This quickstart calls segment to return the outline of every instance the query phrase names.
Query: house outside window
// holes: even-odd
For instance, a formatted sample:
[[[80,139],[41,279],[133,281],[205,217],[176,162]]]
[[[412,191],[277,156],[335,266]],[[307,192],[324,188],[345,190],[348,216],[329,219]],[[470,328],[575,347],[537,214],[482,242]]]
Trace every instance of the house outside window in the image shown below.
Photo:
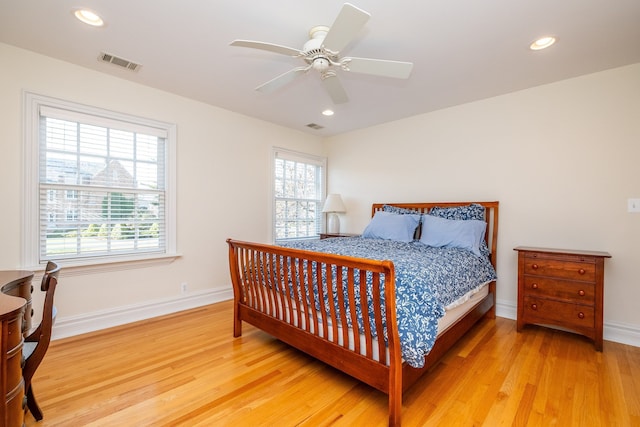
[[[25,243],[24,266],[33,266],[44,263],[48,260],[66,261],[68,265],[99,264],[106,262],[139,260],[175,254],[175,198],[173,192],[175,185],[175,126],[173,125],[27,93],[24,98],[27,111],[26,153],[25,157],[27,173],[25,208],[27,218],[23,232]]]
[[[326,158],[286,150],[274,147],[273,156],[273,233],[275,242],[298,239],[317,238],[323,226],[322,203],[325,195],[326,179]]]

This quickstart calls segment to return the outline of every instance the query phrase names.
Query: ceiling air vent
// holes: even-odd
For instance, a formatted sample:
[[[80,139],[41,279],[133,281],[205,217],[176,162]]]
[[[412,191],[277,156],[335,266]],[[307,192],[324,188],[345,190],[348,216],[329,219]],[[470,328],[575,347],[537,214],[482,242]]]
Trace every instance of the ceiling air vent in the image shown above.
[[[318,130],[323,129],[323,126],[313,123],[309,123],[311,124],[307,124],[306,126],[315,130]]]
[[[126,69],[133,71],[137,71],[141,66],[141,65],[119,57],[107,53],[101,52],[99,59],[101,61],[113,64]]]

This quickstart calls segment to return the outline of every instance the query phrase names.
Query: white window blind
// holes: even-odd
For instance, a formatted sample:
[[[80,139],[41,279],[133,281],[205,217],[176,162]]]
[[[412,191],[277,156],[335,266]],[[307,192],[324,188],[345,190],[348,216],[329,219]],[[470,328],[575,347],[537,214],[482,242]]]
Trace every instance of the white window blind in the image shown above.
[[[47,102],[37,98],[31,102],[33,121],[37,120],[37,133],[32,144],[31,156],[37,158],[37,179],[32,180],[38,199],[32,216],[37,222],[37,244],[27,245],[31,249],[27,256],[31,263],[42,263],[48,259],[75,261],[118,258],[142,258],[146,255],[174,253],[174,221],[170,174],[173,168],[169,158],[169,141],[173,134],[171,125],[136,118],[66,103],[60,107],[56,101]]]
[[[323,227],[322,203],[325,191],[325,183],[326,159],[314,156],[280,149],[274,149],[273,174],[274,195],[273,206],[273,219],[274,241],[281,241],[295,239],[314,238],[318,236]]]

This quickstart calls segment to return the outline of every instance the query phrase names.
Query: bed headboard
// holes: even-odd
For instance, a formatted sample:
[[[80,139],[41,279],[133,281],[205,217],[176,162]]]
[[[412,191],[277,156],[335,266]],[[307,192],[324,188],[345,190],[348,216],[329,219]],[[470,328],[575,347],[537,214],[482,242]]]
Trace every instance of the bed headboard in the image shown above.
[[[480,202],[474,201],[472,202],[434,202],[412,203],[374,203],[372,206],[372,218],[376,211],[382,210],[384,205],[387,205],[414,211],[417,213],[428,213],[433,207],[440,207],[444,208],[451,207],[466,206],[472,204],[477,204],[485,207],[485,217],[484,219],[487,223],[487,230],[485,235],[485,239],[491,254],[491,262],[496,268],[497,252],[497,244],[499,201],[485,202]]]

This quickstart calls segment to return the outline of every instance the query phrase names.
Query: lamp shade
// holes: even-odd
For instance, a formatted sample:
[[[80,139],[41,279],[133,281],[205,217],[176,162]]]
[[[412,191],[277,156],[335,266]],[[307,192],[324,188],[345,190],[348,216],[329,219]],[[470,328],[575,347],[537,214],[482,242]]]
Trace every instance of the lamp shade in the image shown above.
[[[329,194],[326,199],[324,205],[322,212],[327,213],[345,213],[346,209],[344,204],[341,198],[340,194]]]

